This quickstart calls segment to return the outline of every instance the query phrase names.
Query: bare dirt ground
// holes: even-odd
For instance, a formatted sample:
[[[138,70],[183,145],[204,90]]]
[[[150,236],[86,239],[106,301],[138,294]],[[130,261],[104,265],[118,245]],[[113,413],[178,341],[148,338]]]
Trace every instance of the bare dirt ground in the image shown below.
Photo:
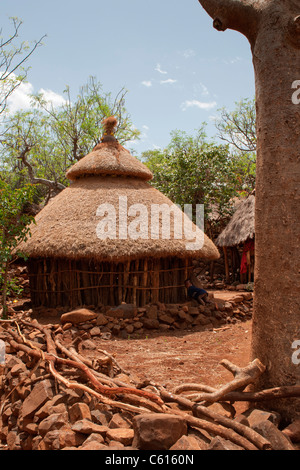
[[[98,347],[105,350],[114,356],[123,368],[134,374],[164,385],[169,389],[186,382],[201,383],[215,387],[219,386],[232,379],[232,374],[219,364],[222,359],[227,359],[241,367],[247,365],[251,360],[251,342],[252,320],[226,325],[222,328],[203,331],[192,331],[194,330],[152,333],[142,339],[125,339],[113,338],[109,341],[99,340]],[[225,291],[211,291],[215,299],[230,300],[236,293]]]
[[[118,363],[131,377],[139,382],[146,380],[163,385],[167,390],[172,391],[177,386],[184,383],[200,383],[217,388],[232,379],[232,374],[219,364],[222,359],[226,359],[241,367],[246,366],[251,360],[251,340],[252,320],[224,325],[219,328],[208,328],[200,331],[192,330],[175,330],[167,332],[148,332],[138,339],[129,337],[125,339],[112,336],[109,340],[98,337],[93,337],[96,349],[85,353],[90,357],[97,356],[97,349],[105,350],[116,359]],[[230,300],[235,293],[224,291],[215,291],[214,296],[219,299]],[[60,317],[54,318],[45,316],[38,319],[41,324],[60,323]],[[239,412],[244,410],[244,404],[239,403]]]
[[[170,391],[182,383],[201,383],[215,387],[219,386],[231,380],[232,376],[226,369],[219,364],[222,359],[227,359],[239,366],[246,366],[251,360],[250,354],[252,321],[248,321],[231,325],[227,329],[209,330],[196,332],[190,331],[180,332],[176,331],[166,334],[158,333],[150,335],[142,339],[121,339],[117,338],[108,340],[97,339],[97,347],[104,350],[113,355],[119,364],[132,376],[136,376],[140,379],[147,379],[165,386]]]

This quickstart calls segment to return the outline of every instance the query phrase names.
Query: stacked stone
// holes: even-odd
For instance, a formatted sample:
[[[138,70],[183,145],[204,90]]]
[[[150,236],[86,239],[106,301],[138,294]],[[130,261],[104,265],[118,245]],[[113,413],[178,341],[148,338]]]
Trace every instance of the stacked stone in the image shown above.
[[[128,338],[138,338],[153,332],[164,332],[180,330],[189,330],[198,331],[215,328],[219,328],[225,325],[248,320],[252,318],[253,304],[252,293],[239,293],[229,301],[213,301],[205,305],[200,305],[196,302],[189,302],[185,304],[166,304],[158,303],[139,308],[130,304],[123,304],[116,307],[105,307],[99,312],[94,311],[92,306],[65,313],[61,315],[61,324],[56,327],[65,330],[70,329],[73,334],[77,334],[79,330],[86,338],[98,336],[107,339],[113,336]],[[47,312],[57,316],[57,310]]]

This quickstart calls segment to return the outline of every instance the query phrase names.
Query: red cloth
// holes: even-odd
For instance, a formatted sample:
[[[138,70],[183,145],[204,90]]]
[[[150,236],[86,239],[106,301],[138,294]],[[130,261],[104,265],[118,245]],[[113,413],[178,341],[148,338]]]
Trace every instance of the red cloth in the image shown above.
[[[248,267],[247,260],[247,253],[250,251],[254,252],[254,240],[250,240],[245,243],[241,261],[240,273],[242,274],[247,273],[247,265]]]

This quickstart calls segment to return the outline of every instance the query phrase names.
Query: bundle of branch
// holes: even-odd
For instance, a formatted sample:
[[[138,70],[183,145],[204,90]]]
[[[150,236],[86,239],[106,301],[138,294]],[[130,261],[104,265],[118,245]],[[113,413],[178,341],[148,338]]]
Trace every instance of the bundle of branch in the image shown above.
[[[234,379],[217,389],[203,384],[197,384],[185,383],[175,388],[174,393],[170,393],[162,387],[159,387],[161,398],[166,402],[173,402],[178,404],[183,409],[193,413],[192,417],[182,411],[177,412],[182,414],[190,425],[204,430],[213,435],[218,435],[225,438],[247,450],[271,450],[272,447],[269,441],[249,427],[238,422],[232,419],[235,415],[235,409],[232,404],[237,401],[261,401],[269,399],[300,396],[300,385],[284,387],[279,387],[258,392],[245,392],[244,389],[249,385],[255,383],[259,376],[265,372],[266,368],[257,358],[245,367],[241,368],[224,359],[220,364],[222,365],[234,375]],[[231,418],[226,417],[209,409],[209,406],[217,402],[231,412]],[[188,396],[185,392],[191,392]]]
[[[215,412],[210,410],[203,406],[197,405],[192,401],[174,394],[172,394],[161,388],[161,396],[165,401],[178,403],[183,408],[193,412],[193,416],[180,410],[171,411],[183,416],[189,425],[193,427],[198,428],[207,432],[211,435],[224,437],[223,438],[230,441],[246,450],[272,450],[272,447],[269,441],[249,427]]]
[[[300,385],[296,385],[276,387],[259,391],[258,392],[244,391],[247,386],[255,383],[259,376],[265,372],[266,368],[257,358],[245,367],[241,368],[224,359],[219,363],[234,375],[234,379],[228,383],[222,386],[218,389],[202,384],[186,383],[179,386],[174,390],[175,394],[190,393],[184,397],[189,399],[196,403],[202,402],[203,405],[208,405],[217,402],[223,404],[227,402],[232,403],[240,401],[243,402],[257,402],[272,399],[277,399],[295,397],[300,397]]]
[[[250,450],[267,450],[272,448],[270,442],[251,428],[234,420],[235,410],[232,404],[236,401],[266,400],[269,396],[281,398],[287,396],[300,396],[300,386],[285,387],[253,393],[244,391],[247,386],[254,383],[265,370],[265,366],[257,359],[242,369],[224,359],[221,364],[234,375],[233,380],[218,389],[201,384],[195,384],[185,383],[178,387],[171,393],[159,384],[147,383],[139,388],[135,386],[128,386],[127,379],[130,384],[130,376],[123,382],[114,371],[125,373],[123,369],[111,355],[101,350],[103,359],[92,359],[84,355],[75,348],[75,343],[67,347],[51,328],[42,325],[35,321],[29,322],[22,318],[16,320],[1,321],[8,326],[5,331],[7,341],[15,352],[24,356],[30,364],[30,371],[23,381],[31,380],[31,374],[42,364],[49,377],[54,378],[57,387],[63,391],[67,388],[83,392],[87,395],[95,398],[98,402],[113,408],[128,411],[133,414],[153,413],[177,414],[182,417],[190,428],[197,428],[203,430],[211,436],[219,436],[230,441],[243,449]],[[209,405],[219,402],[223,407],[230,411],[231,417],[227,417],[210,409]],[[37,335],[33,334],[34,328],[42,338],[43,344],[35,342],[32,338]],[[107,369],[109,375],[102,373],[102,365],[107,362],[111,365]],[[142,389],[147,385],[152,385],[152,391]],[[8,395],[2,401],[0,411],[8,399]],[[13,393],[12,389],[9,394]]]
[[[48,368],[49,372],[57,382],[70,389],[81,390],[96,398],[101,402],[111,406],[136,413],[140,413],[150,411],[162,411],[164,404],[158,394],[128,386],[128,384],[104,375],[95,369],[96,361],[92,361],[86,358],[73,349],[69,349],[62,345],[58,339],[54,339],[50,329],[41,325],[37,322],[27,322],[23,319],[18,322],[12,321],[16,329],[12,328],[7,329],[9,345],[16,351],[21,351],[39,364],[41,361],[45,362]],[[46,344],[46,352],[37,344],[25,337],[21,330],[20,325],[37,329],[44,335]],[[70,374],[75,376],[76,380],[70,380],[67,378]],[[139,401],[137,406],[133,396],[138,397]],[[125,396],[128,403],[122,400]],[[116,400],[121,397],[122,401]],[[134,401],[134,405],[129,404]]]

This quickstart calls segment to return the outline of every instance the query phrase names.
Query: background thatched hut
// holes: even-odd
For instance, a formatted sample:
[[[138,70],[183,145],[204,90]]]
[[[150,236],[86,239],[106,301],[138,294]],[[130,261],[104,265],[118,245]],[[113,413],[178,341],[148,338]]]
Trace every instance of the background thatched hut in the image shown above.
[[[204,243],[202,249],[186,250],[187,239],[177,239],[172,228],[170,232],[170,240],[161,237],[144,238],[120,237],[101,239],[97,233],[97,227],[104,213],[99,214],[99,205],[106,204],[108,208],[115,209],[116,226],[120,228],[121,224],[119,211],[120,197],[126,199],[129,208],[138,202],[144,210],[140,216],[146,224],[153,204],[166,204],[172,207],[172,202],[149,184],[152,174],[147,167],[135,158],[115,140],[110,131],[105,136],[92,152],[75,164],[66,174],[72,183],[43,208],[36,217],[36,224],[31,227],[31,238],[20,248],[27,253],[32,305],[53,307],[62,306],[74,307],[82,305],[117,305],[122,302],[133,303],[139,306],[152,302],[159,301],[169,303],[183,301],[186,297],[184,281],[191,273],[193,258],[215,259],[219,257],[219,252],[213,243],[204,235]],[[160,218],[157,230],[162,227]]]
[[[227,248],[230,248],[231,254],[231,263],[233,272],[237,271],[241,274],[246,274],[242,271],[246,260],[248,279],[246,280],[251,281],[254,270],[254,255],[255,221],[255,196],[252,194],[245,199],[239,202],[233,215],[228,224],[218,237],[215,242],[216,245],[223,248],[224,252],[225,266],[227,282],[229,279],[229,266]],[[242,260],[240,257],[238,247],[243,246]],[[242,282],[245,280],[243,276],[241,276],[240,281]]]

